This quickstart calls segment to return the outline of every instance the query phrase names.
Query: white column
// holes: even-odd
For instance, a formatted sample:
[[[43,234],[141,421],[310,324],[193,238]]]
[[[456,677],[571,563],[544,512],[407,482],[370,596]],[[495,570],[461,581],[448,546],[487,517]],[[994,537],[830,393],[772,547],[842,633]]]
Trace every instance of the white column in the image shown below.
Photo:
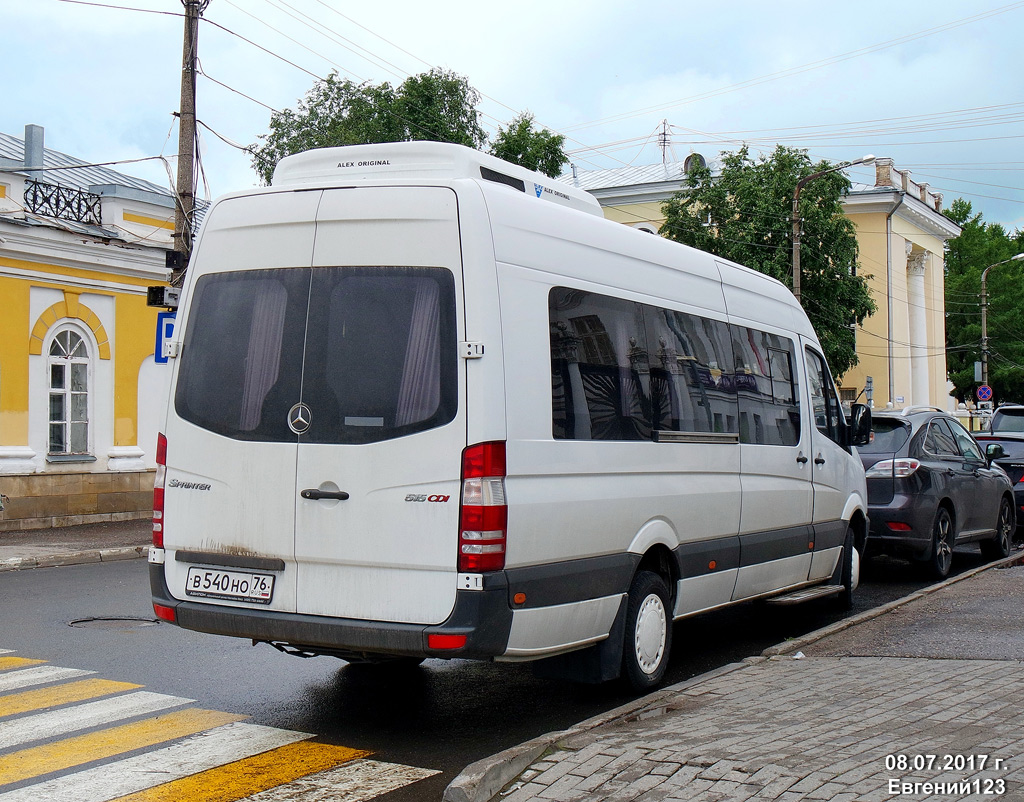
[[[929,378],[926,298],[925,291],[925,274],[927,253],[923,251],[913,251],[908,258],[908,310],[911,351],[911,396],[910,403],[916,405],[927,405],[931,403],[929,396],[930,383]]]

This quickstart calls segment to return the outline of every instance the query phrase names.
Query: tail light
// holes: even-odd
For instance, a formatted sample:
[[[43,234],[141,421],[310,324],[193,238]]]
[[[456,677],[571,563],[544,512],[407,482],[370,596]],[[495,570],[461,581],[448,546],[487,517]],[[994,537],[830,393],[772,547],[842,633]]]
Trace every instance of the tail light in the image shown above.
[[[885,477],[904,478],[910,476],[919,468],[921,464],[919,460],[911,458],[900,458],[879,461],[870,467],[866,472],[866,477]]]
[[[465,573],[475,573],[503,570],[505,563],[507,508],[505,493],[506,462],[504,441],[497,441],[468,446],[463,453],[458,571]]]
[[[164,505],[164,496],[166,476],[166,460],[167,440],[163,433],[158,434],[156,454],[157,467],[154,484],[153,507],[153,518],[152,545],[162,549],[164,544],[163,527]]]

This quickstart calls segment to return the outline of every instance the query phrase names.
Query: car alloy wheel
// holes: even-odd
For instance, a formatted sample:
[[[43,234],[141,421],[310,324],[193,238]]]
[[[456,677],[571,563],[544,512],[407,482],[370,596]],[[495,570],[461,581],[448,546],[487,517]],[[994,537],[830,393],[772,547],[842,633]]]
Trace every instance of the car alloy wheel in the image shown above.
[[[945,579],[950,573],[952,561],[954,536],[953,520],[948,510],[944,507],[940,507],[937,512],[933,526],[932,556],[930,562],[930,567],[933,577],[939,579]]]

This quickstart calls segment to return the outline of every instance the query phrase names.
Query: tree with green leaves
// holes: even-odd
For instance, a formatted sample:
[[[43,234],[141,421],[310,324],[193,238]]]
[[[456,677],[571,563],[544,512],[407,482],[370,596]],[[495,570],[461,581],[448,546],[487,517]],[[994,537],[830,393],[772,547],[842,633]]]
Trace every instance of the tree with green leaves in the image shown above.
[[[534,116],[525,111],[511,121],[507,127],[499,127],[495,140],[490,149],[490,153],[494,156],[544,174],[550,177],[557,177],[569,159],[563,148],[566,137],[542,129],[534,130]]]
[[[981,275],[985,269],[1024,251],[1024,231],[1018,230],[1011,237],[1001,225],[984,222],[982,214],[974,212],[971,203],[960,198],[953,202],[944,214],[963,229],[961,235],[947,242],[945,258],[946,341],[948,378],[954,386],[953,395],[960,401],[973,400],[979,382],[975,380],[974,362],[981,361]],[[996,402],[1024,402],[1024,295],[1020,289],[1024,284],[1024,262],[1013,261],[997,266],[988,273],[986,281],[989,300],[987,323],[989,343],[989,381]]]
[[[713,175],[709,167],[697,164],[687,174],[686,187],[663,206],[666,221],[660,230],[664,236],[750,267],[792,286],[792,249],[790,216],[794,189],[801,178],[833,166],[824,161],[814,165],[804,151],[779,146],[770,155],[754,160],[745,146],[735,153],[722,153],[721,173]],[[858,363],[852,324],[861,324],[876,308],[864,277],[857,274],[859,250],[854,225],[843,212],[842,197],[849,191],[850,182],[840,170],[810,181],[800,193],[802,302],[820,340],[828,363],[837,378]]]
[[[261,142],[250,147],[254,168],[264,183],[269,184],[278,161],[288,155],[315,148],[414,140],[451,142],[482,150],[487,144],[487,135],[480,123],[478,107],[481,97],[465,77],[435,67],[428,72],[411,76],[395,88],[388,84],[355,83],[332,72],[326,79],[316,81],[294,110],[289,109],[271,114],[270,132],[259,136]],[[501,158],[554,175],[568,159],[562,150],[563,138],[542,130],[533,131],[531,116],[524,114],[516,118],[507,129],[500,129],[495,146],[501,149]]]

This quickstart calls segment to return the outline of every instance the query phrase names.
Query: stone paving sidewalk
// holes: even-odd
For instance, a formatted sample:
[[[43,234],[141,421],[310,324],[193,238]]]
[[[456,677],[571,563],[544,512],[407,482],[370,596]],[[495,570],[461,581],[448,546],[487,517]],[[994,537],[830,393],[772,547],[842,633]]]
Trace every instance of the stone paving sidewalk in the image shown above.
[[[932,783],[914,788],[928,791],[899,798],[981,799],[986,786],[1006,789],[1001,799],[1021,799],[1024,771],[1024,665],[1019,663],[864,657],[795,659],[787,655],[760,660],[696,684],[661,707],[603,729],[560,740],[545,757],[532,765],[501,799],[511,802],[534,800],[710,800],[830,800],[834,802],[877,802],[894,798],[893,787],[904,788],[903,783]],[[937,755],[930,769],[913,770],[916,755]],[[938,786],[955,788],[955,793],[933,793]],[[899,769],[899,755],[906,756],[909,768]],[[988,756],[984,768],[978,766],[982,755]]]
[[[1000,563],[1004,570],[983,569],[932,588],[831,634],[814,633],[804,642],[773,647],[767,653],[804,650],[753,658],[674,686],[567,730],[539,738],[470,767],[446,789],[445,802],[528,802],[586,800],[610,802],[654,802],[663,800],[817,802],[880,802],[884,800],[1024,800],[1024,572],[1018,555]]]

